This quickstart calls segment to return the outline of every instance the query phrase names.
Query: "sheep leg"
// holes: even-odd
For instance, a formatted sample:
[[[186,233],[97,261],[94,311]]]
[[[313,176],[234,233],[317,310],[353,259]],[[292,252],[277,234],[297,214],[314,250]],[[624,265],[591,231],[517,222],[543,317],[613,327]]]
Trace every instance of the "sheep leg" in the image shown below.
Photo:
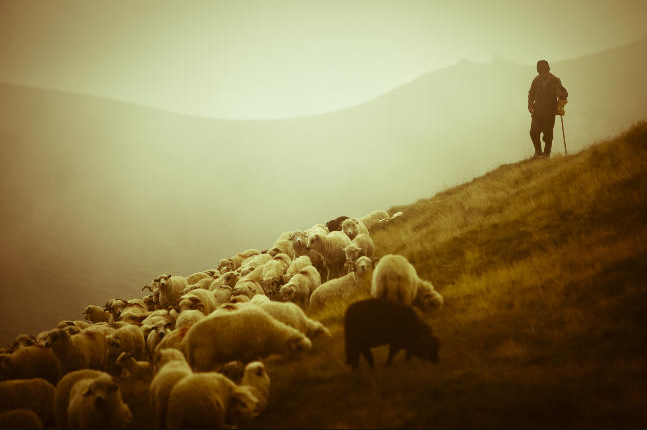
[[[371,368],[374,368],[374,361],[373,356],[370,350],[370,348],[366,348],[366,349],[362,351],[362,354],[365,358]]]
[[[386,364],[387,368],[391,364],[394,357],[401,348],[393,345],[390,345],[389,353],[388,358]]]

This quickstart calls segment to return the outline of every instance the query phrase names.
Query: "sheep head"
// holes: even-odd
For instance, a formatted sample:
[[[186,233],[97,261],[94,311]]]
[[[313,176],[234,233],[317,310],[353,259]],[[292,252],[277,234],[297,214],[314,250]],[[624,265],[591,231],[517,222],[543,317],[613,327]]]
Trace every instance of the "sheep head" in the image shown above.
[[[282,298],[283,302],[289,302],[294,300],[296,295],[296,287],[292,284],[288,283],[280,288],[279,293]]]
[[[312,345],[311,341],[306,337],[300,334],[293,336],[288,340],[288,345],[291,355],[300,355],[305,353],[311,349]]]

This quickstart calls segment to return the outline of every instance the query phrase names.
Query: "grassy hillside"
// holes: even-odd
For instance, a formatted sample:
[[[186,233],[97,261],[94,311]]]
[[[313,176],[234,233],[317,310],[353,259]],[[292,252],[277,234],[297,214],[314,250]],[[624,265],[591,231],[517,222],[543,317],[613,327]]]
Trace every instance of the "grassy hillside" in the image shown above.
[[[426,318],[441,341],[440,363],[432,364],[413,359],[408,364],[400,352],[391,368],[385,369],[386,347],[375,350],[377,368],[370,371],[362,360],[360,373],[352,373],[344,363],[342,313],[333,311],[321,316],[333,330],[334,340],[303,361],[292,363],[270,358],[267,368],[272,379],[271,403],[255,427],[317,428],[378,427],[647,427],[647,278],[647,123],[642,122],[611,141],[602,142],[570,156],[505,165],[481,177],[408,206],[394,207],[389,212],[403,210],[404,216],[373,234],[378,254],[397,253],[405,255],[415,265],[421,277],[431,280],[445,298],[445,307]]]

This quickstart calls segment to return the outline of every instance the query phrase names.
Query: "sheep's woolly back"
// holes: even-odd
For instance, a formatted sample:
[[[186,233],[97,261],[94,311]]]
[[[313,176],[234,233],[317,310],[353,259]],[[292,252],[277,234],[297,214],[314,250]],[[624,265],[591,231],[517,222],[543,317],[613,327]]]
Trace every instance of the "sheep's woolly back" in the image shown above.
[[[17,379],[0,382],[0,412],[16,409],[29,409],[35,412],[41,420],[45,427],[51,427],[54,423],[54,403],[55,387],[43,378],[35,378],[31,379]]]
[[[412,305],[417,293],[418,277],[415,268],[404,256],[392,254],[387,254],[381,258],[375,268],[372,279],[371,294],[373,297],[380,298],[409,305]]]
[[[191,374],[178,381],[169,393],[166,420],[167,428],[224,428],[231,392],[235,389],[235,384],[222,374],[215,372],[208,372],[204,373]]]
[[[307,336],[308,338],[312,339],[321,335],[330,335],[329,330],[319,322],[309,318],[299,306],[291,302],[283,302],[271,301],[266,297],[260,296],[256,296],[249,302],[259,307],[276,319],[296,329]]]
[[[54,411],[56,422],[58,428],[64,428],[68,427],[67,412],[69,401],[69,395],[72,388],[76,382],[82,379],[92,379],[102,374],[103,372],[97,370],[87,369],[81,369],[66,374],[59,382],[56,387],[54,401]]]
[[[13,379],[28,379],[37,377],[41,377],[53,384],[57,383],[61,375],[61,364],[52,350],[41,345],[34,345],[20,348],[9,354],[0,354],[0,380]]]
[[[386,220],[390,218],[388,212],[381,210],[376,210],[372,212],[360,218],[360,219],[364,224],[369,231],[376,225],[380,222]]]
[[[250,306],[231,311],[222,309],[216,311],[190,328],[183,342],[184,350],[187,355],[187,360],[196,371],[207,371],[225,363],[229,361],[237,360],[250,361],[276,353],[283,355],[289,355],[295,352],[304,352],[310,349],[311,343],[304,335],[297,330],[277,320],[261,309],[254,306]]]
[[[157,366],[158,370],[149,387],[149,397],[155,412],[156,428],[166,428],[165,423],[169,395],[174,386],[181,380],[192,373],[192,371],[181,352],[175,349],[160,349],[158,355]]]
[[[32,410],[23,408],[24,409],[16,409],[4,412],[0,414],[0,428],[7,429],[43,429],[44,426],[39,416],[34,412]]]

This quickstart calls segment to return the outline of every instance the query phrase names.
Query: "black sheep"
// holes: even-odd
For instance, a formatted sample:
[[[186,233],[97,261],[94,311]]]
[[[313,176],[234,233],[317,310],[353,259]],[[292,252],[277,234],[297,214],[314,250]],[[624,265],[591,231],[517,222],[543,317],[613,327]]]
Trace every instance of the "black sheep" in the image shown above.
[[[328,228],[329,232],[336,231],[341,231],[342,227],[341,227],[344,220],[350,218],[347,216],[340,216],[330,221],[329,220],[326,224],[327,229]]]
[[[350,305],[346,310],[344,318],[346,361],[356,371],[359,367],[360,354],[364,356],[371,368],[375,366],[370,347],[388,344],[390,349],[386,366],[390,365],[395,354],[401,349],[405,349],[407,361],[412,355],[434,362],[438,361],[439,340],[433,336],[431,328],[419,317],[411,306],[376,298],[356,302]]]

